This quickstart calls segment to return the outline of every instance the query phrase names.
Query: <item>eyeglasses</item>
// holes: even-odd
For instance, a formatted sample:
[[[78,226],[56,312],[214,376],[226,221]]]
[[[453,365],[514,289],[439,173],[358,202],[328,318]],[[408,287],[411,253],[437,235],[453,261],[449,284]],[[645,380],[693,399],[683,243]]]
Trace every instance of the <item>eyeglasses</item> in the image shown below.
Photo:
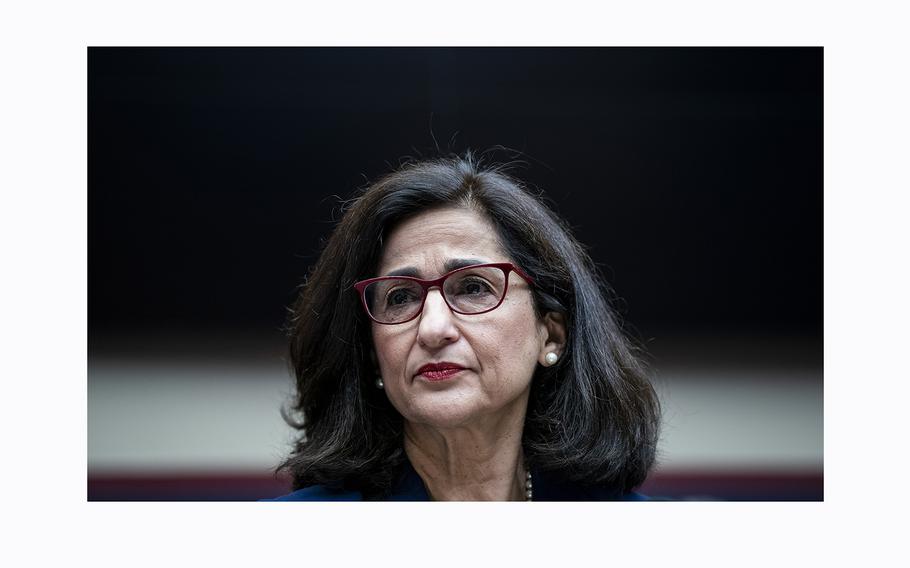
[[[456,314],[475,315],[489,312],[500,306],[504,299],[508,289],[509,273],[513,271],[533,286],[533,281],[524,271],[510,263],[488,263],[468,266],[454,270],[434,280],[424,280],[413,277],[401,276],[378,277],[358,282],[353,287],[359,292],[364,309],[372,320],[381,324],[398,324],[410,321],[421,314],[429,288],[438,287],[447,306]]]

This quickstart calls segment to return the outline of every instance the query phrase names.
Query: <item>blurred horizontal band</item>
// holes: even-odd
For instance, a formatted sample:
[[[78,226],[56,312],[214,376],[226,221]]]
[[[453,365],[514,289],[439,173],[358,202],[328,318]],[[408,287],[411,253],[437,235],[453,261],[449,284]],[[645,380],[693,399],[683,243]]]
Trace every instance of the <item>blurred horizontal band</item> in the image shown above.
[[[265,474],[210,472],[144,475],[140,473],[120,474],[109,473],[88,475],[88,501],[250,501],[277,496],[290,492],[292,483],[288,477]],[[681,472],[661,471],[653,474],[638,491],[655,499],[688,500],[806,501],[823,501],[824,480],[822,471],[745,471],[703,472],[687,471]]]

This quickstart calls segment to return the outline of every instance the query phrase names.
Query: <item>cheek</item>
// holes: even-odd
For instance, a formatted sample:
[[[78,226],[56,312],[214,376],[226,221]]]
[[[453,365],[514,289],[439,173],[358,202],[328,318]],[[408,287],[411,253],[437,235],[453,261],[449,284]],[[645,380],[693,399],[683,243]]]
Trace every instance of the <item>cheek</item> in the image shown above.
[[[502,380],[502,387],[517,382],[523,384],[531,380],[536,365],[540,342],[537,323],[532,306],[525,305],[511,306],[513,309],[503,311],[499,325],[485,330],[475,336],[478,354],[487,371],[494,373]]]
[[[372,335],[373,341],[373,346],[380,369],[384,375],[392,376],[396,374],[400,368],[406,363],[408,349],[405,334],[399,334],[391,333],[392,330],[374,323],[374,327]]]

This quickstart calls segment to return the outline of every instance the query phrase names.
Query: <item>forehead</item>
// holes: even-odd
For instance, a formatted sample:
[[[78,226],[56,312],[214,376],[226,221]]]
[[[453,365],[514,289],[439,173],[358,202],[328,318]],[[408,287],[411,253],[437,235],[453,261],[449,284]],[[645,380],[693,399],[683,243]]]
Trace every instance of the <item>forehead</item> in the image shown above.
[[[461,258],[472,258],[487,262],[501,262],[509,260],[502,249],[494,226],[484,217],[470,209],[448,207],[423,212],[403,222],[392,230],[385,239],[379,267],[379,275],[412,266],[424,277],[439,275],[445,272],[444,265],[447,260]]]

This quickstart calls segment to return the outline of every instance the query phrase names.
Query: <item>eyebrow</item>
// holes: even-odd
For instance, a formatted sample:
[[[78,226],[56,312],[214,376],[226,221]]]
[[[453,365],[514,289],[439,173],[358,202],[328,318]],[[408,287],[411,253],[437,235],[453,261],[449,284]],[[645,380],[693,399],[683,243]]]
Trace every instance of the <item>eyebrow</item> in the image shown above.
[[[457,258],[447,260],[444,265],[445,273],[468,266],[488,263],[485,260],[473,258]],[[419,278],[420,274],[417,268],[410,266],[388,272],[386,276],[406,276]]]

